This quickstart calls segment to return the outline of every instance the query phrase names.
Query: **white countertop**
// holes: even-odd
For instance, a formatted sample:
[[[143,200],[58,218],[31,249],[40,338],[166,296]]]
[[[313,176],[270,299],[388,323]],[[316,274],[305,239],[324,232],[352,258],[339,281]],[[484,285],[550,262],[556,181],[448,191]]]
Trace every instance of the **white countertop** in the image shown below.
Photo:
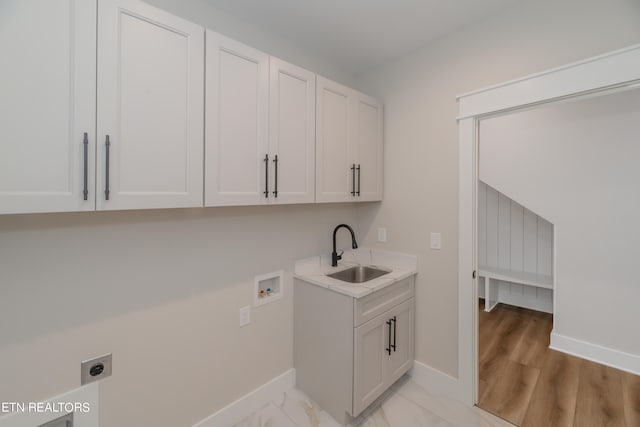
[[[363,248],[345,252],[337,267],[332,267],[330,254],[311,257],[296,261],[294,268],[294,277],[301,280],[356,298],[360,298],[377,291],[417,273],[417,256],[372,249]],[[391,272],[372,280],[362,283],[352,284],[326,276],[328,274],[340,271],[358,265],[377,266],[392,270]]]

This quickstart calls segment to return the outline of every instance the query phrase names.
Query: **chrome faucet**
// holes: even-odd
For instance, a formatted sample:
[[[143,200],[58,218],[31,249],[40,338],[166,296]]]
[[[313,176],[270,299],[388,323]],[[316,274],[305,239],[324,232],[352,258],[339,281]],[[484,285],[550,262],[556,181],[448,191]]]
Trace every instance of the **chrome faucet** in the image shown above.
[[[353,229],[349,225],[345,224],[341,224],[336,226],[333,232],[333,239],[332,266],[336,268],[338,264],[338,260],[342,259],[342,251],[339,255],[336,250],[336,235],[337,231],[341,228],[345,228],[351,233],[352,243],[352,248],[357,249],[358,247]]]

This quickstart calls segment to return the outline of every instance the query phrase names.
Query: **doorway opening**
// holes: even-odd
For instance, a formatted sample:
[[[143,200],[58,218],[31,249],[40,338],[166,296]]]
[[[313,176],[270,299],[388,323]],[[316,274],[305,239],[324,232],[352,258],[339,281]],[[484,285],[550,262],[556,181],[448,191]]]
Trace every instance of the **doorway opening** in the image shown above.
[[[519,426],[524,419],[530,398],[527,393],[534,387],[547,355],[553,323],[553,239],[554,225],[547,220],[483,181],[481,162],[478,192],[478,315],[478,353],[479,357],[478,376],[478,406]],[[479,150],[482,156],[482,139]]]
[[[635,45],[557,68],[458,96],[459,113],[458,120],[458,206],[459,210],[458,237],[458,377],[452,390],[460,400],[472,405],[477,403],[478,393],[478,338],[477,321],[478,317],[476,227],[479,121],[483,119],[577,97],[592,96],[604,91],[617,89],[624,90],[630,87],[640,87],[640,45]],[[628,353],[605,351],[597,354],[600,361],[607,359],[612,363],[615,355],[621,363],[631,367],[636,360]],[[567,340],[559,336],[555,336],[557,343],[565,344],[565,349],[574,344],[573,352],[577,354],[585,349],[579,342]],[[556,328],[564,322],[562,313],[556,312],[554,322]],[[555,291],[557,297],[561,287],[559,282]]]
[[[640,150],[636,136],[640,130],[640,89],[629,87],[624,90],[605,91],[593,96],[576,98],[481,120],[478,126],[478,168],[476,235],[478,318],[477,403],[479,407],[519,426],[536,426],[544,419],[550,425],[580,426],[595,418],[613,425],[633,424],[637,415],[621,397],[635,395],[628,384],[638,384],[638,377],[614,368],[589,361],[589,355],[572,356],[560,347],[551,348],[555,316],[563,322],[561,332],[589,333],[587,325],[603,313],[612,318],[625,307],[624,300],[612,294],[625,291],[624,281],[634,280],[633,264],[620,261],[635,251],[628,238],[637,227],[634,212],[640,204],[636,190],[640,175],[636,163]],[[615,305],[601,304],[602,300],[617,301]]]

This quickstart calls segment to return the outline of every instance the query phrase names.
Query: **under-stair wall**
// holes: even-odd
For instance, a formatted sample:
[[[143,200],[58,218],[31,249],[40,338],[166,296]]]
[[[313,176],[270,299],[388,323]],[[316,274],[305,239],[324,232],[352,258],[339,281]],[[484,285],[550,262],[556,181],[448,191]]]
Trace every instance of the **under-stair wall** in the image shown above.
[[[481,181],[478,190],[478,260],[480,268],[486,267],[504,271],[506,276],[510,272],[519,273],[528,273],[542,277],[548,277],[551,282],[553,273],[553,224]],[[552,289],[499,280],[498,301],[509,304],[546,312],[553,313],[553,293]],[[483,299],[485,295],[485,279],[481,276],[478,295]]]

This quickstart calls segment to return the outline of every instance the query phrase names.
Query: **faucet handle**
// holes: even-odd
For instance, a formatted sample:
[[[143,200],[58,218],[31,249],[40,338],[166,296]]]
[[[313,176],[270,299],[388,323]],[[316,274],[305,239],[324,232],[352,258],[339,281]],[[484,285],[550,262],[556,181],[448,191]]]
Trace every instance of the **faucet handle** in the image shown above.
[[[337,267],[338,260],[341,260],[344,252],[343,250],[339,255],[337,252],[333,252],[332,255],[332,261],[331,263],[332,267]]]

